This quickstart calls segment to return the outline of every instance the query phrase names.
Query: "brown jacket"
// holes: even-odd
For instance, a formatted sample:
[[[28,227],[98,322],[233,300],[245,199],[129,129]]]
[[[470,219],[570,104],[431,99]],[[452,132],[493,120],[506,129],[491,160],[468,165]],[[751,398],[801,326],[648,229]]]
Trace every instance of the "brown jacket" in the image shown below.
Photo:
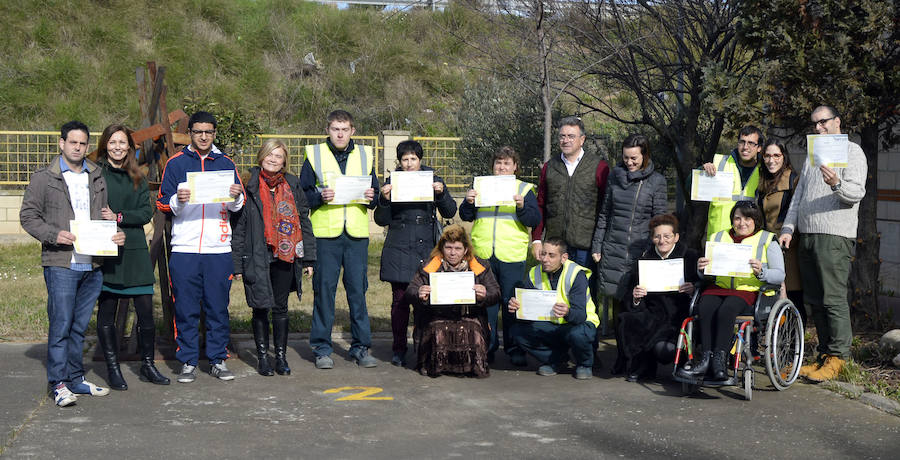
[[[42,243],[41,265],[45,266],[70,267],[72,253],[74,249],[72,245],[60,245],[56,243],[58,233],[63,230],[69,231],[69,221],[75,219],[67,186],[61,172],[59,155],[47,165],[34,172],[24,194],[20,215],[20,223],[27,232]],[[87,170],[89,174],[90,200],[90,209],[91,219],[100,220],[102,208],[107,206],[107,186],[100,169],[95,163],[85,160]],[[98,268],[103,260],[95,257],[92,261],[94,268]]]
[[[780,233],[792,199],[797,184],[798,176],[793,170],[788,174],[783,174],[773,188],[766,193],[758,192],[758,200],[765,219],[765,229],[777,235]],[[788,291],[796,291],[802,289],[797,258],[797,244],[792,244],[789,249],[784,252],[785,266],[785,286]]]

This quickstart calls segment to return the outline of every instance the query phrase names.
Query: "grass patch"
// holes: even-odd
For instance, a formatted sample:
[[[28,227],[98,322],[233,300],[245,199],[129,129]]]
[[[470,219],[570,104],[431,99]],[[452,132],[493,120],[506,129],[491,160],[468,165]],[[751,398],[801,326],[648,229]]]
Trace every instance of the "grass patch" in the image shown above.
[[[862,387],[865,391],[877,394],[900,402],[900,370],[892,365],[893,355],[889,355],[880,348],[879,343],[880,334],[870,333],[862,333],[854,336],[851,346],[851,358],[846,363],[838,377],[839,381],[847,382]],[[806,347],[808,356],[814,356],[817,339],[814,328],[807,328],[806,335]]]
[[[42,340],[46,338],[48,323],[46,308],[46,289],[40,264],[40,245],[36,243],[0,245],[0,327],[0,340]],[[390,284],[377,279],[383,242],[374,238],[369,241],[368,268],[369,287],[366,298],[372,331],[390,331],[390,315],[391,293]],[[295,294],[289,298],[290,331],[308,332],[310,328],[313,300],[311,281],[304,278],[302,285],[302,300],[298,300]],[[249,333],[252,311],[247,305],[242,282],[236,281],[232,286],[229,310],[232,332]],[[339,283],[336,296],[335,331],[350,332],[349,311],[343,286]],[[158,283],[154,295],[154,315],[158,327],[162,326],[162,310]],[[87,334],[96,334],[96,313],[93,313]]]

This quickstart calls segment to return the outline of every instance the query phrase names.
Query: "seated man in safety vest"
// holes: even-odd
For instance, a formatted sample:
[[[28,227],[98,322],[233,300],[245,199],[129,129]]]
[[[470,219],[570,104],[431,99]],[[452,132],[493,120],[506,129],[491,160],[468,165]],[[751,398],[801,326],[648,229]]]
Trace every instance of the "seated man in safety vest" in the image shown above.
[[[540,254],[540,264],[529,271],[523,286],[528,289],[557,290],[559,299],[552,309],[554,321],[517,321],[514,325],[514,334],[519,346],[538,360],[541,364],[537,373],[544,376],[555,375],[567,361],[569,348],[571,349],[576,365],[574,376],[578,379],[591,379],[594,355],[592,346],[599,321],[595,307],[588,291],[588,281],[590,271],[568,259],[566,243],[561,238],[553,237],[543,241]],[[520,307],[518,299],[514,297],[509,300],[508,310],[514,314]]]

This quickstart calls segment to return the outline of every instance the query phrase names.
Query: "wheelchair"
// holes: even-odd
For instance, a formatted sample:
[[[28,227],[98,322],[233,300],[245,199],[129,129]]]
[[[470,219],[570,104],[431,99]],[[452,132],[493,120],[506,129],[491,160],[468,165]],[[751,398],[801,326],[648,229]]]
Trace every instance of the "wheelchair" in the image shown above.
[[[682,391],[687,394],[695,393],[699,387],[742,386],[745,399],[751,401],[754,381],[753,365],[759,360],[764,360],[766,374],[774,387],[780,391],[787,389],[797,380],[804,353],[804,327],[797,307],[788,299],[779,299],[781,285],[763,285],[754,306],[754,315],[737,316],[735,323],[736,330],[733,347],[726,358],[728,380],[712,382],[701,379],[688,379],[676,374],[679,367],[693,358],[694,341],[693,328],[696,317],[694,310],[706,282],[695,283],[695,289],[690,305],[689,316],[682,322],[676,345],[676,354],[672,374],[674,379],[682,384]],[[777,292],[772,296],[766,296],[761,293],[770,290]]]

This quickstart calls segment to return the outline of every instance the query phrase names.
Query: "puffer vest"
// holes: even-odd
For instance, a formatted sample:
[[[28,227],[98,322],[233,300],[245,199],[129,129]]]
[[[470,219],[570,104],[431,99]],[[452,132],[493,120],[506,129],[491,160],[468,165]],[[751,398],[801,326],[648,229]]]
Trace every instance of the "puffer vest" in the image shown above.
[[[560,237],[570,246],[579,249],[590,249],[598,212],[599,201],[596,180],[596,170],[602,158],[586,151],[571,177],[569,176],[565,165],[559,157],[554,157],[548,162],[546,175],[547,197],[544,203],[548,214],[544,216],[546,237]]]

